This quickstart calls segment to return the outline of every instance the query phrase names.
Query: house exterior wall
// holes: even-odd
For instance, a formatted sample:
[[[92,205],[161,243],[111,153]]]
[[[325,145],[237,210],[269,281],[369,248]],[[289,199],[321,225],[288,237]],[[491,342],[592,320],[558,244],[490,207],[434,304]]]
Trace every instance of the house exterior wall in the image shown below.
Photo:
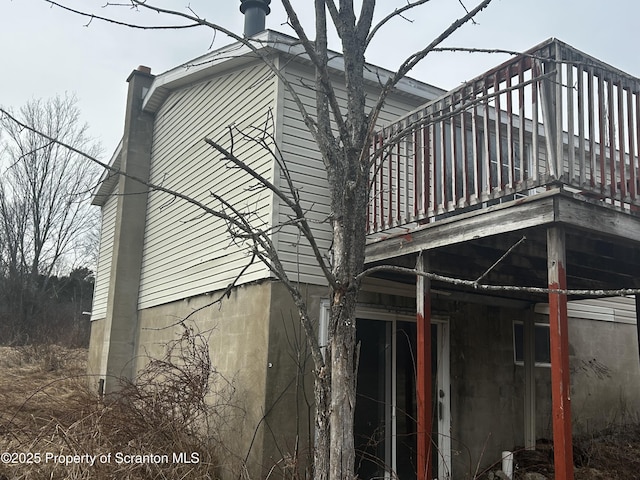
[[[314,435],[314,422],[313,365],[306,337],[301,327],[298,313],[289,293],[281,282],[272,282],[271,294],[268,357],[265,398],[265,424],[264,445],[261,475],[255,478],[267,478],[267,474],[272,471],[271,478],[295,478],[295,468],[302,472],[310,466],[313,453]],[[321,300],[327,297],[327,287],[305,284],[300,287],[312,319],[317,326]]]
[[[106,311],[103,329],[104,344],[100,347],[102,351],[100,370],[103,382],[104,391],[109,393],[119,388],[117,379],[123,376],[129,378],[133,376],[131,359],[135,356],[135,334],[137,326],[137,309],[145,227],[144,222],[147,206],[149,172],[151,153],[151,143],[153,132],[153,115],[141,110],[143,96],[154,78],[145,67],[140,67],[129,75],[125,123],[120,162],[122,171],[127,174],[118,177],[118,196],[116,197],[115,222]]]
[[[537,323],[548,323],[548,315],[535,312],[545,309],[524,303],[519,306],[500,306],[487,297],[475,303],[453,299],[447,295],[435,295],[432,300],[432,314],[449,322],[450,344],[452,478],[469,478],[476,469],[498,468],[502,451],[522,448],[524,444],[525,384],[525,367],[515,362],[513,324],[529,316]],[[600,307],[627,313],[614,320],[587,319],[574,316],[569,319],[569,335],[571,371],[571,394],[574,434],[592,433],[613,424],[637,419],[640,414],[640,404],[636,393],[640,388],[640,364],[635,323],[629,322],[632,297],[595,301]],[[370,311],[411,313],[415,308],[414,286],[375,281],[364,285],[360,300]],[[536,439],[552,439],[551,372],[549,366],[538,366],[534,368],[535,386]],[[580,307],[569,311],[587,311],[581,301]]]
[[[284,87],[262,63],[247,63],[171,92],[157,111],[153,111],[153,132],[151,145],[149,182],[220,209],[220,203],[212,198],[212,193],[231,200],[234,206],[250,213],[253,223],[267,228],[270,221],[285,222],[289,220],[280,203],[274,206],[272,194],[250,188],[255,184],[247,176],[221,162],[217,153],[202,141],[206,136],[231,149],[230,124],[248,135],[262,135],[262,128],[280,144],[299,188],[324,252],[328,252],[330,241],[329,223],[323,223],[329,212],[324,166]],[[237,455],[222,469],[236,474],[250,446],[249,467],[258,477],[266,473],[290,451],[306,456],[312,452],[312,387],[306,339],[301,333],[297,313],[285,288],[278,283],[272,283],[268,269],[258,262],[246,271],[220,310],[210,307],[192,318],[202,331],[214,327],[210,339],[212,362],[222,376],[233,381],[242,415],[233,417],[223,432],[229,451]],[[150,358],[162,357],[168,344],[184,332],[174,324],[224,290],[249,260],[245,249],[229,240],[225,222],[170,194],[151,189],[147,201],[139,287],[137,307],[136,320],[129,324],[134,334],[127,337],[132,346],[132,377],[144,367]],[[109,328],[103,319],[109,303],[106,292],[113,272],[105,267],[113,243],[119,196],[116,191],[103,205],[102,256],[91,336],[90,373],[105,375],[105,356],[110,349]],[[297,233],[293,229],[273,236],[292,280],[312,282],[305,287],[311,311],[318,312],[320,297],[326,297],[326,283],[308,249],[296,241]],[[232,152],[268,179],[274,179],[275,162],[265,149],[236,132]],[[312,71],[292,61],[287,64],[286,76],[305,92],[304,102],[310,109],[312,101],[304,82],[313,82]],[[391,122],[393,117],[417,106],[421,98],[392,96],[379,122]],[[290,442],[295,437],[305,438],[295,445]],[[375,99],[375,89],[371,89],[369,99]],[[340,102],[346,103],[343,88]],[[267,423],[275,428],[265,430]]]
[[[216,416],[211,419],[212,434],[225,446],[217,453],[221,461],[220,474],[223,479],[235,479],[245,467],[251,478],[264,478],[271,471],[274,478],[282,475],[298,452],[300,465],[304,468],[312,452],[313,430],[311,362],[305,338],[301,331],[297,311],[288,292],[280,282],[267,279],[238,286],[219,304],[201,310],[191,316],[187,322],[197,332],[201,332],[208,343],[212,369],[212,392],[224,391],[223,398],[228,399],[228,404],[216,408]],[[134,361],[136,371],[141,372],[152,358],[161,358],[167,352],[167,345],[181,337],[185,330],[178,322],[194,311],[211,303],[223,291],[218,291],[145,309],[139,310],[139,329],[137,333],[137,354]],[[300,286],[311,312],[319,312],[319,300],[326,296],[326,287]],[[100,336],[100,322],[95,322],[91,335]],[[211,405],[217,405],[216,393],[211,393]]]
[[[98,261],[91,317],[92,320],[103,319],[106,315],[109,284],[111,272],[111,265],[113,253],[118,188],[116,185],[112,195],[107,200],[101,211],[101,220],[100,241]]]
[[[530,310],[499,307],[466,303],[446,306],[450,312],[451,350],[452,471],[454,478],[463,478],[478,467],[482,469],[499,460],[501,452],[524,444],[524,368],[514,363],[513,322],[531,314]],[[536,398],[536,438],[549,438],[551,427],[551,406],[550,369],[540,367],[535,369]]]
[[[172,92],[155,114],[149,181],[219,208],[211,193],[233,200],[235,206],[248,212],[256,225],[282,224],[290,220],[286,206],[268,193],[254,191],[245,174],[227,167],[202,139],[207,136],[230,147],[229,124],[253,135],[263,124],[281,148],[323,253],[328,255],[331,241],[327,187],[323,163],[291,97],[263,64],[250,63]],[[251,475],[257,478],[300,459],[290,457],[291,452],[311,453],[313,442],[313,397],[308,352],[294,306],[283,284],[271,281],[268,269],[259,262],[249,268],[219,308],[206,308],[191,317],[199,331],[208,332],[212,365],[236,390],[220,433],[226,444],[221,476],[234,479],[246,457]],[[226,223],[181,200],[154,190],[148,196],[134,352],[134,370],[141,371],[151,358],[163,356],[167,344],[184,333],[177,321],[206,305],[232,281],[249,260],[245,249],[229,240]],[[450,320],[451,361],[453,472],[455,479],[498,459],[501,451],[520,445],[523,439],[524,371],[513,360],[513,321],[532,313],[528,310],[447,301],[433,302],[437,312]],[[570,320],[574,427],[579,433],[640,412],[633,394],[640,385],[635,322],[605,322],[591,318]],[[327,295],[325,281],[307,243],[299,238],[297,228],[287,226],[272,235],[290,279],[303,283],[310,311],[320,312],[320,300]],[[107,295],[105,286],[111,273],[109,252],[116,220],[114,195],[103,207],[103,225],[91,338],[89,372],[103,373],[100,362],[109,343],[106,327]],[[267,178],[283,184],[284,173],[262,147],[235,134],[234,153]],[[551,399],[549,370],[536,367],[536,421],[538,437],[551,437]],[[298,62],[289,62],[284,72],[313,113],[312,71]],[[410,96],[391,95],[378,122],[381,127],[423,102]],[[381,308],[396,307],[407,311],[416,301],[406,297],[366,293],[362,301]],[[627,301],[612,309],[615,315],[631,319]],[[610,308],[593,302],[580,304],[584,312]],[[346,99],[340,81],[336,79],[343,106]],[[367,99],[377,98],[372,87]]]
[[[288,172],[299,191],[302,205],[312,226],[321,251],[328,256],[332,238],[331,226],[328,220],[331,211],[328,186],[324,164],[316,144],[306,126],[291,93],[284,88],[278,110],[282,125],[280,139],[282,152],[288,168]],[[276,238],[281,259],[290,276],[302,282],[323,286],[326,282],[308,243],[300,237],[296,227],[286,227],[279,231]],[[297,62],[286,63],[285,75],[309,113],[315,116],[315,91],[313,87],[315,75],[311,67]],[[394,92],[389,95],[377,120],[377,126],[382,127],[391,124],[397,117],[414,109],[431,98],[427,96],[434,93],[424,91],[425,97],[419,98]],[[347,95],[343,79],[336,76],[331,80],[340,106],[346,111]],[[273,222],[284,223],[288,221],[292,211],[278,198]],[[378,99],[379,89],[372,86],[366,86],[367,108],[372,108]],[[280,186],[285,186],[284,170],[279,169]]]
[[[94,320],[91,321],[89,348],[87,363],[88,384],[90,388],[95,389],[95,391],[99,391],[100,379],[104,342],[104,331],[106,322],[105,318]]]
[[[615,424],[636,423],[640,417],[640,400],[637,395],[640,390],[640,358],[638,352],[637,327],[634,323],[588,320],[574,318],[569,320],[569,336],[573,433],[593,433]]]
[[[449,305],[451,332],[451,370],[453,478],[461,478],[478,465],[484,468],[499,460],[501,451],[522,448],[524,439],[524,367],[514,363],[513,322],[533,313],[535,322],[548,323],[548,316],[530,311],[469,304]],[[640,388],[640,370],[636,326],[628,322],[595,320],[571,317],[569,323],[572,422],[574,435],[592,433],[611,425],[637,420],[640,410],[637,392]],[[551,382],[550,367],[535,367],[536,411],[536,439],[552,439]]]
[[[271,281],[265,281],[250,283],[235,288],[221,304],[206,308],[194,314],[187,323],[196,333],[201,332],[208,343],[212,369],[212,392],[223,391],[221,398],[211,393],[210,405],[219,405],[220,398],[228,399],[228,404],[215,407],[216,411],[210,425],[214,438],[221,441],[224,448],[216,453],[221,462],[220,471],[221,478],[237,478],[247,457],[247,467],[251,473],[261,472],[262,452],[265,447],[262,417],[265,412],[265,396],[269,351],[269,305],[271,301]],[[138,348],[135,363],[138,372],[145,367],[152,358],[161,358],[166,352],[167,344],[180,338],[185,330],[178,322],[197,309],[209,304],[222,291],[218,291],[139,310]]]
[[[568,313],[569,317],[591,320],[599,320],[607,322],[615,322],[631,324],[636,324],[636,308],[635,297],[631,296],[626,296],[622,297],[617,297],[595,298],[572,301],[568,302]],[[536,312],[548,315],[548,304],[536,304]]]
[[[232,148],[228,128],[232,125],[250,135],[259,135],[261,126],[269,123],[270,114],[275,104],[275,80],[265,65],[251,64],[238,69],[218,75],[203,82],[172,92],[157,113],[154,128],[150,181],[190,197],[217,210],[221,209],[220,203],[212,197],[212,192],[229,201],[239,210],[249,212],[254,225],[263,226],[269,221],[272,201],[270,192],[250,189],[256,183],[241,171],[220,160],[221,155],[203,141],[205,137],[221,143],[227,148]],[[149,193],[144,244],[144,251],[138,308],[143,309],[226,287],[250,260],[246,248],[230,240],[225,221],[204,212],[198,207],[159,191]],[[243,139],[236,131],[233,153],[267,178],[271,178],[273,159],[256,143]],[[243,275],[241,283],[268,277],[270,272],[260,262],[256,262]]]

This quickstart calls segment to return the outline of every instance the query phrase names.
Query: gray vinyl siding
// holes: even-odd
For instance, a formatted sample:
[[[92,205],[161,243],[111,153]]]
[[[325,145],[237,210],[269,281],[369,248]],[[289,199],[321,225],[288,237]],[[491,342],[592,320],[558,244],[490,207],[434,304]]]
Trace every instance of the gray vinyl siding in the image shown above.
[[[584,318],[633,324],[636,324],[635,297],[629,296],[627,297],[618,297],[589,299],[569,302],[572,316],[579,318]]]
[[[573,318],[635,324],[637,324],[635,297],[631,296],[615,297],[587,299],[568,302],[568,316]],[[536,311],[539,313],[548,314],[549,310],[548,304],[536,304]]]
[[[328,258],[331,244],[331,229],[327,219],[330,213],[330,205],[326,175],[323,163],[314,140],[308,131],[291,93],[285,90],[279,111],[282,123],[281,148],[291,176],[299,190],[302,202],[314,229],[316,239],[322,253]],[[278,248],[282,262],[290,277],[298,281],[321,285],[327,284],[309,245],[304,239],[299,238],[298,229],[291,227],[286,227],[278,231],[277,238]],[[310,114],[315,114],[315,93],[312,89],[314,78],[312,70],[298,64],[291,63],[287,65],[286,76],[293,86]],[[397,117],[414,109],[426,100],[412,100],[408,96],[390,95],[378,120],[378,126],[386,126],[395,121]],[[280,201],[276,207],[277,214],[275,220],[281,224],[287,221],[291,211]],[[336,78],[333,83],[338,95],[341,106],[346,108],[346,93],[343,82]],[[376,88],[367,88],[367,103],[370,108],[377,99]],[[284,179],[281,174],[280,181],[284,186]]]
[[[99,252],[96,279],[95,282],[91,320],[106,318],[107,301],[113,253],[116,218],[116,214],[118,199],[117,193],[118,189],[117,184],[112,194],[106,201],[102,207],[101,216],[102,214],[101,225]]]
[[[269,192],[251,189],[257,183],[237,169],[231,169],[210,146],[203,141],[205,137],[220,142],[226,148],[232,148],[228,128],[232,124],[252,135],[254,127],[264,125],[275,102],[275,82],[267,67],[256,64],[215,77],[205,82],[172,92],[156,115],[152,151],[151,182],[184,194],[218,211],[222,207],[212,196],[212,192],[231,202],[235,208],[250,213],[252,224],[260,226],[270,219],[273,198]],[[151,191],[148,201],[139,302],[140,309],[224,288],[231,283],[250,258],[246,246],[232,241],[224,221],[205,212],[199,207],[161,192]],[[265,176],[271,179],[273,162],[261,147],[235,136],[233,153]],[[243,275],[240,284],[270,276],[267,268],[257,260]]]

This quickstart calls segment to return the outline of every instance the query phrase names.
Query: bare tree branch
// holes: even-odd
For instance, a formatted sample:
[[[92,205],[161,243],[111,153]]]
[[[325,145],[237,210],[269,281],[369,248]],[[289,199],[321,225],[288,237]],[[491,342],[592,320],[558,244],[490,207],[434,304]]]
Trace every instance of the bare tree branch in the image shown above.
[[[232,214],[217,210],[187,195],[162,186],[151,183],[107,164],[88,154],[77,149],[22,122],[6,110],[0,108],[0,113],[18,125],[43,137],[56,144],[61,146],[114,173],[131,179],[144,185],[151,191],[158,191],[184,201],[195,206],[205,212],[228,223],[228,228],[233,236],[233,228],[237,229],[245,239],[251,240],[256,246],[251,253],[264,263],[288,289],[300,313],[302,325],[309,340],[313,358],[317,369],[324,369],[325,362],[317,342],[317,337],[303,297],[299,290],[287,276],[286,270],[277,257],[276,250],[271,241],[268,234],[252,227],[240,211],[218,195],[212,194],[213,198],[221,202],[223,206],[231,210]]]
[[[323,0],[316,0],[315,4],[316,12],[316,40],[315,44],[309,40],[299,20],[296,12],[289,0],[281,0],[293,28],[303,47],[316,69],[316,81],[323,95],[322,101],[317,101],[317,110],[316,114],[317,122],[325,122],[324,117],[328,113],[326,105],[330,105],[338,130],[344,135],[346,131],[343,117],[329,76],[328,65],[326,27]],[[325,131],[319,133],[316,139],[322,151],[324,160],[330,162],[331,158],[327,154],[331,148],[330,140],[334,136],[324,127],[318,126],[318,129]]]
[[[479,283],[483,279],[497,266],[516,248],[522,243],[526,240],[526,236],[523,236],[520,240],[513,245],[495,262],[481,275],[475,280],[475,283]]]
[[[335,285],[335,279],[326,263],[307,220],[304,212],[300,204],[299,198],[296,191],[292,189],[293,199],[286,195],[281,189],[277,187],[269,180],[239,159],[231,152],[218,143],[209,138],[205,138],[205,142],[223,155],[224,159],[232,163],[258,181],[266,188],[272,192],[282,200],[295,214],[297,223],[296,224],[307,240],[312,248],[317,262],[330,285]],[[289,184],[289,188],[293,188],[293,184]]]
[[[112,18],[93,14],[83,11],[75,9],[51,0],[43,0],[53,6],[60,8],[64,10],[89,19],[89,21],[86,26],[89,26],[93,19],[129,28],[141,30],[176,30],[187,29],[197,27],[203,24],[199,22],[195,22],[187,25],[143,25],[116,20]],[[108,7],[111,4],[107,4]]]
[[[249,48],[260,60],[264,62],[279,79],[291,94],[292,98],[300,112],[305,123],[311,134],[316,138],[316,123],[312,116],[308,114],[303,102],[283,72],[273,61],[268,55],[254,45],[255,41],[241,36],[217,24],[210,22],[203,18],[175,10],[166,9],[155,6],[141,0],[131,0],[134,5],[148,9],[155,12],[181,18],[193,22],[189,27],[204,26],[220,32],[226,35]],[[93,18],[110,23],[113,23],[130,28],[142,28],[138,25],[117,21],[108,17],[99,16],[67,7],[58,3],[53,0],[43,0],[52,5],[72,12],[81,16]],[[152,30],[156,28],[152,26],[146,26],[142,29],[148,29]]]
[[[391,20],[398,16],[404,18],[403,13],[413,8],[426,3],[431,0],[417,0],[415,1],[409,2],[405,5],[396,9],[381,20],[372,28],[367,37],[365,41],[365,45],[368,46],[380,28],[381,28]]]
[[[366,40],[370,32],[375,8],[375,0],[364,0],[361,5],[361,9],[356,28],[356,37],[358,42],[364,45],[364,49],[366,50],[368,43]]]
[[[390,265],[381,265],[368,268],[358,275],[360,280],[378,272],[391,272],[415,276],[422,276],[428,279],[454,285],[468,287],[481,291],[504,292],[518,292],[544,294],[557,293],[572,296],[605,297],[633,295],[640,294],[640,288],[603,290],[605,289],[569,289],[565,290],[528,286],[500,285],[493,285],[481,284],[474,280],[467,280],[445,276],[433,273],[421,271],[417,269]]]
[[[375,106],[371,111],[372,112],[369,126],[368,139],[372,138],[373,133],[378,115],[387,97],[391,90],[403,77],[435,48],[476,15],[490,4],[492,0],[484,0],[464,16],[458,19],[443,32],[426,47],[408,57],[402,64],[392,77],[386,82],[379,96]],[[365,155],[364,148],[361,156]]]

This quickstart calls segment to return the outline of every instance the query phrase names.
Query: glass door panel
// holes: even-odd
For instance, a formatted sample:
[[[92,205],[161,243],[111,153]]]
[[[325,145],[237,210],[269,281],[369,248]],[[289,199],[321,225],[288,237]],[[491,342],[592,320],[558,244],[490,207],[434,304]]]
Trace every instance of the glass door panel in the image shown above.
[[[355,423],[354,421],[356,457],[356,470],[360,479],[385,478],[385,474],[388,470],[387,461],[390,450],[390,429],[389,406],[391,402],[391,379],[390,373],[391,363],[390,330],[390,322],[358,319],[356,337],[360,346],[356,398]]]

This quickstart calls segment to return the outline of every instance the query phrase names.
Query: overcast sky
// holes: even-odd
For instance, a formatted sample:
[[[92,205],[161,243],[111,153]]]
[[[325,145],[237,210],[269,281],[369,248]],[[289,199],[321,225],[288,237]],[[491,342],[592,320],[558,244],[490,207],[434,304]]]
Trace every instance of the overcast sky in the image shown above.
[[[104,144],[104,157],[109,157],[122,134],[127,76],[139,65],[147,65],[157,74],[230,42],[229,38],[202,28],[188,30],[140,31],[86,19],[47,4],[42,0],[0,0],[0,106],[16,108],[33,98],[45,98],[68,92],[77,95],[84,120],[90,124],[90,133]],[[444,44],[454,46],[525,50],[550,37],[556,37],[635,76],[640,76],[639,48],[640,44],[640,0],[494,0],[492,4],[476,18],[476,23],[466,25]],[[392,69],[403,58],[429,42],[465,11],[459,0],[432,0],[407,15],[412,23],[398,18],[380,31],[378,41],[372,45],[367,57],[367,61]],[[461,53],[433,53],[410,76],[443,88],[451,88],[503,61],[505,56]],[[200,16],[241,34],[243,20],[239,11],[240,0],[158,0],[159,4],[186,11],[187,5]],[[118,7],[102,8],[106,0],[58,0],[72,7],[141,24],[176,24],[175,19]],[[267,19],[268,28],[292,34],[278,0],[272,0],[272,14]],[[293,5],[299,5],[303,22],[312,25],[312,0],[293,0]],[[378,19],[407,0],[378,0]],[[477,1],[462,0],[470,10]]]

